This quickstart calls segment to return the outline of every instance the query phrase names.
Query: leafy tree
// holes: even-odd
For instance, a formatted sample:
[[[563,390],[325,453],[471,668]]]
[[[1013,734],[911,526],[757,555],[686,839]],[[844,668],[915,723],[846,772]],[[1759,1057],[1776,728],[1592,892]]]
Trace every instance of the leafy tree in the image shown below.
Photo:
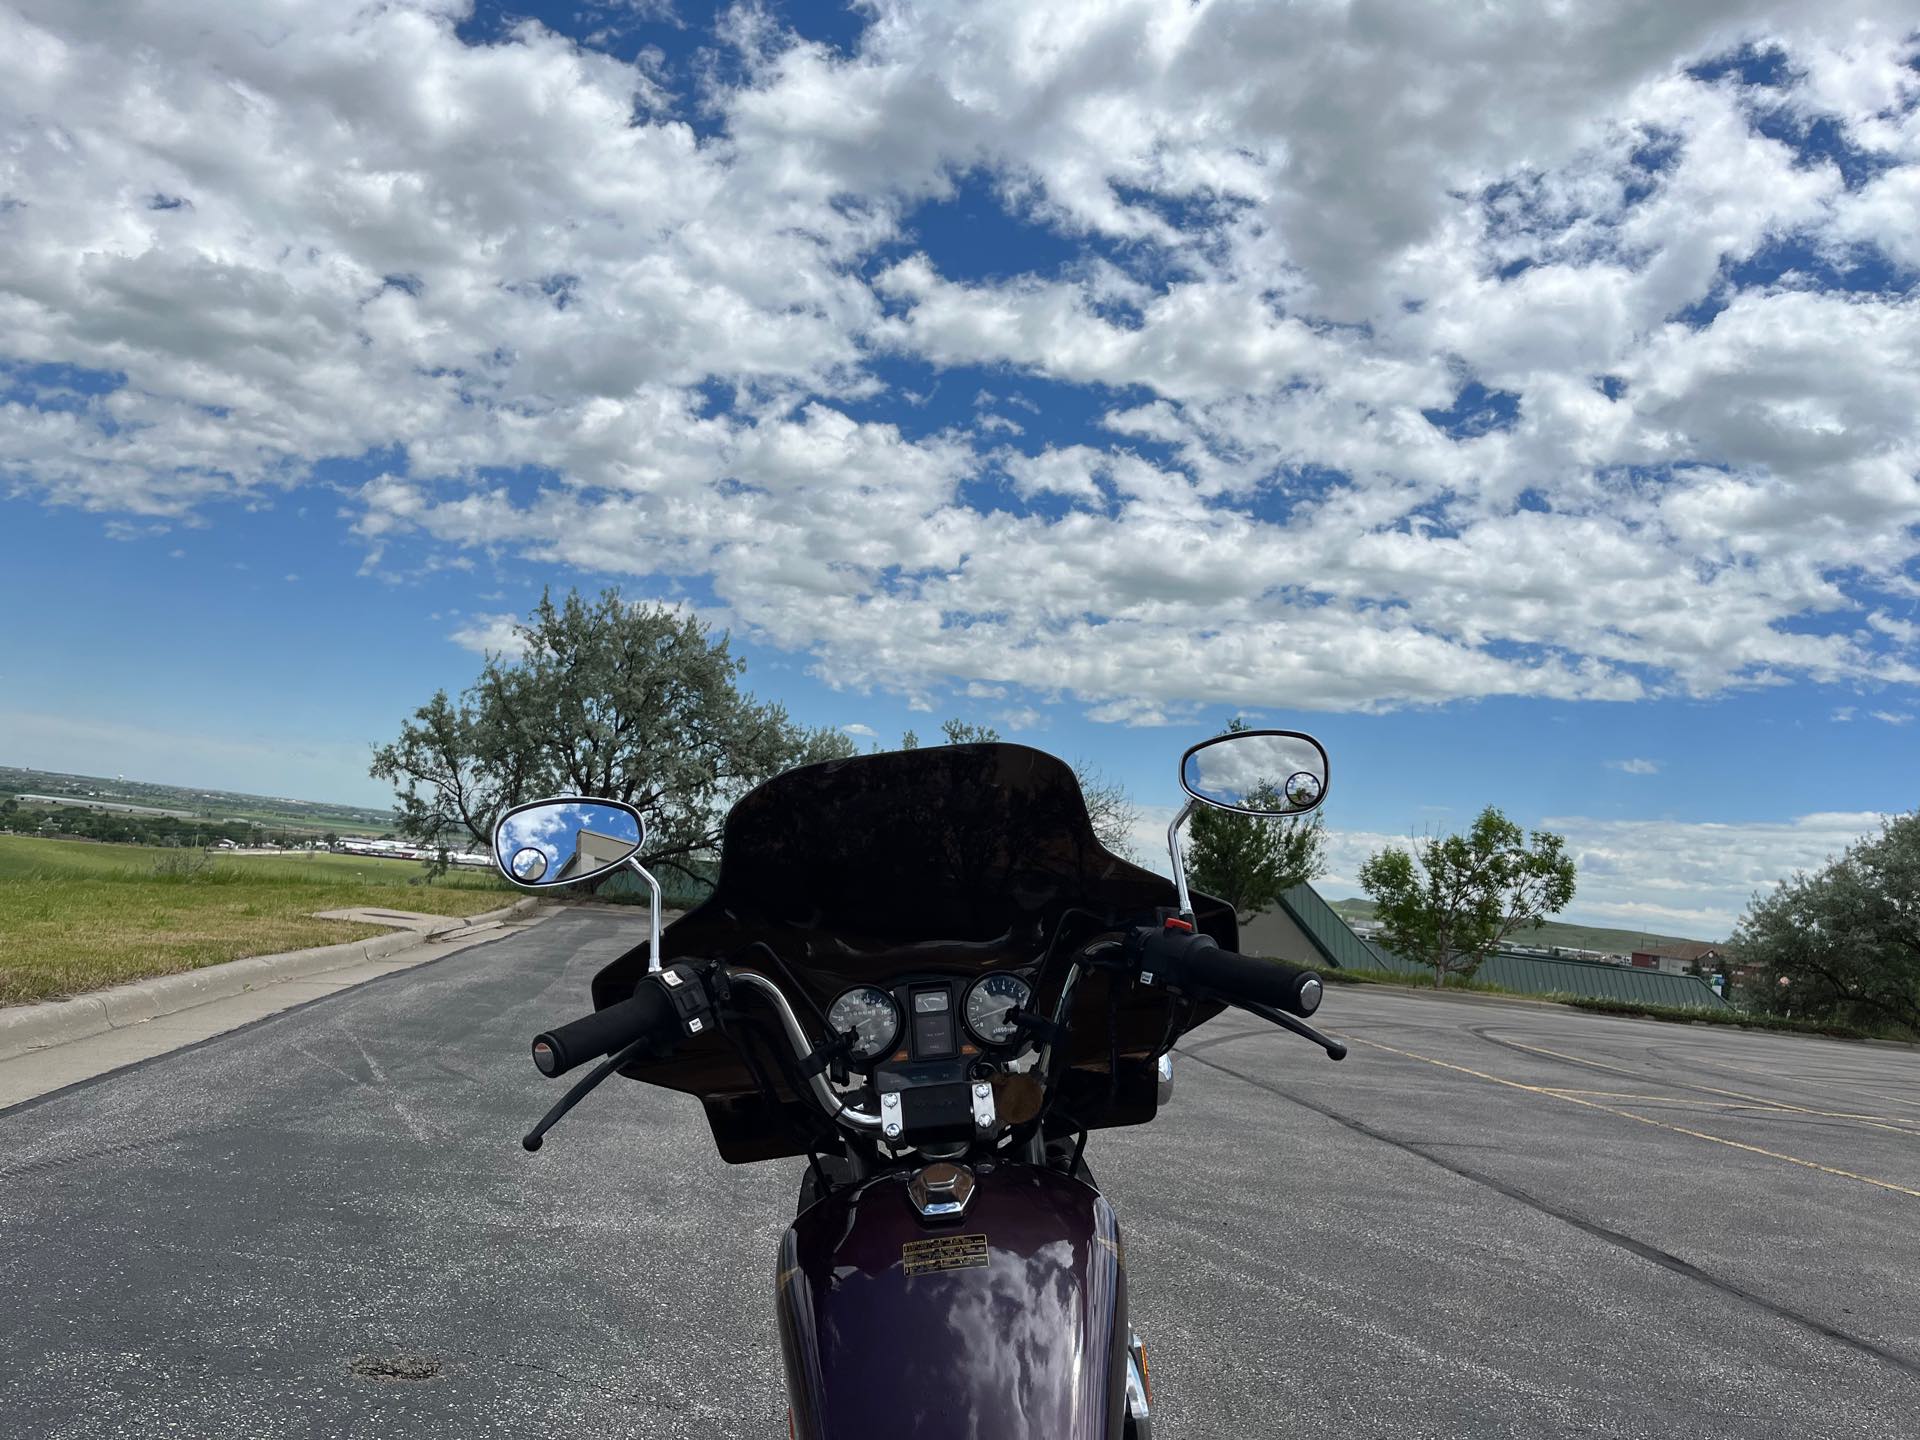
[[[1107,849],[1128,858],[1135,858],[1132,831],[1139,818],[1139,809],[1122,783],[1110,777],[1086,760],[1076,760],[1073,765],[1095,834]]]
[[[1265,819],[1199,805],[1193,812],[1187,859],[1189,878],[1194,887],[1231,904],[1240,924],[1276,904],[1282,892],[1308,882],[1325,872],[1325,829],[1321,816]],[[1273,786],[1261,786],[1248,793],[1250,802],[1284,808]]]
[[[1451,973],[1470,979],[1487,956],[1521,927],[1536,928],[1567,905],[1575,894],[1575,865],[1558,834],[1537,830],[1527,834],[1491,805],[1483,811],[1466,834],[1415,839],[1410,851],[1392,847],[1372,855],[1359,872],[1360,885],[1374,900],[1385,944],[1409,958],[1433,967],[1436,987]]]
[[[1072,766],[1081,789],[1096,836],[1106,848],[1122,855],[1132,855],[1131,830],[1138,817],[1138,810],[1124,786],[1083,761],[1075,761]],[[1003,739],[996,728],[954,717],[942,723],[941,729],[947,744],[996,743]],[[918,748],[919,740],[914,731],[903,732],[900,749],[909,750]]]
[[[1878,836],[1865,837],[1813,875],[1797,874],[1766,896],[1752,902],[1729,945],[1742,961],[1762,968],[1755,999],[1764,1008],[1853,1022],[1894,1022],[1911,1031],[1920,1031],[1920,811],[1889,819]]]
[[[726,810],[739,794],[786,768],[853,753],[851,741],[838,731],[801,728],[776,704],[760,702],[736,688],[745,663],[730,655],[728,637],[668,607],[629,604],[610,588],[592,602],[571,591],[559,605],[545,594],[526,622],[516,624],[520,654],[489,654],[475,683],[456,700],[440,690],[403,725],[399,740],[375,750],[371,774],[396,785],[399,833],[425,844],[442,844],[463,832],[486,846],[498,816],[512,805],[548,794],[585,794],[626,801],[646,816],[648,831],[641,862],[696,876],[690,859],[717,842]]]
[[[943,723],[942,730],[947,744],[951,745],[999,742],[1002,738],[996,728],[952,718]]]

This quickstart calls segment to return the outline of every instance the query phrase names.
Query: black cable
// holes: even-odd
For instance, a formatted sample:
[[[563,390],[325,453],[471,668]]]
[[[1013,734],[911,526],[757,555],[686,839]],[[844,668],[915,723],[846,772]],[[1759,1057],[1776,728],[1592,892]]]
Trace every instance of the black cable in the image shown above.
[[[1070,906],[1063,910],[1057,919],[1053,934],[1046,947],[1042,952],[1037,968],[1035,991],[1038,996],[1045,996],[1044,984],[1049,968],[1053,963],[1068,919],[1076,916],[1083,917],[1107,928],[1112,928],[1111,919],[1080,907]]]
[[[1031,1123],[1044,1144],[1044,1126],[1051,1114],[1065,1077],[1073,1068],[1067,1054],[1067,1046],[1058,1043],[1052,1055],[1050,1073],[1041,1077],[1044,1091],[1041,1109]],[[1108,969],[1106,973],[1110,1011],[1110,1055],[1117,1055],[1117,1016],[1113,1013],[1118,1001],[1113,979],[1115,971]],[[1094,941],[1082,947],[1076,958],[1085,961],[1094,951],[1119,948],[1119,941]],[[1062,1021],[1063,1032],[1071,1029],[1071,1014]],[[1111,1109],[1111,1098],[1106,1108]]]
[[[813,1013],[823,1030],[828,1028],[826,1016],[787,961],[765,941],[754,941],[728,957],[728,964],[757,951],[763,952],[780,971],[788,986]]]
[[[1087,1127],[1082,1127],[1079,1131],[1074,1151],[1067,1172],[1069,1176],[1077,1178],[1078,1171],[1080,1170],[1089,1133]]]
[[[1110,1116],[1117,1098],[1118,1084],[1117,1068],[1119,1055],[1118,1022],[1119,997],[1118,988],[1114,981],[1113,972],[1109,971],[1107,975],[1108,1027],[1109,1048],[1108,1055],[1108,1086],[1106,1099],[1100,1117],[1103,1121]]]
[[[761,1037],[756,1026],[748,1021],[744,1011],[736,1008],[729,1012],[726,1006],[715,1006],[715,1016],[719,1029],[750,1074],[768,1115],[769,1123],[787,1130],[789,1139],[798,1141],[803,1151],[810,1151],[815,1147],[817,1137],[794,1124],[789,1110],[766,1068],[758,1047]],[[747,1022],[738,1029],[728,1023],[729,1017]],[[803,1083],[791,1086],[797,1097],[803,1092]],[[733,993],[729,986],[727,992],[730,1001]],[[774,1046],[774,1054],[778,1056],[780,1047]]]
[[[809,1088],[807,1079],[800,1074],[786,1041],[784,1029],[777,1026],[778,1038],[766,1040],[776,1067],[797,1100],[803,1101]],[[790,1136],[797,1137],[806,1149],[816,1146],[819,1135],[838,1132],[804,1130],[794,1124],[789,1108],[780,1099],[776,1088],[766,1082],[766,1088],[770,1102],[789,1131]]]

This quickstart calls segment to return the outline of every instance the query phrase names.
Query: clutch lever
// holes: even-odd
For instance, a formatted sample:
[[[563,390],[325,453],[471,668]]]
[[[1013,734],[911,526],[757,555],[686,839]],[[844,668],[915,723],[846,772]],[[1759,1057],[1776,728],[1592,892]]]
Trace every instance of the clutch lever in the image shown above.
[[[1260,1002],[1240,1001],[1238,1007],[1319,1045],[1333,1061],[1340,1061],[1347,1056],[1348,1046],[1323,1034],[1301,1019]]]

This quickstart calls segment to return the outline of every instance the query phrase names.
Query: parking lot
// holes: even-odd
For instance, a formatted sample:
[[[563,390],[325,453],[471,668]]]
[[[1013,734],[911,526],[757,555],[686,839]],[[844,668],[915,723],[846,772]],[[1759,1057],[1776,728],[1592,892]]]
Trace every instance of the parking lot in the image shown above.
[[[1920,1054],[1906,1049],[1611,1019],[1542,1006],[1337,988],[1320,1018],[1353,1045],[1344,1064],[1257,1021],[1225,1016],[1184,1042],[1173,1101],[1153,1126],[1095,1136],[1088,1155],[1122,1219],[1134,1317],[1150,1348],[1158,1436],[1912,1436],[1920,1428]],[[586,978],[632,940],[632,918],[582,911],[0,1114],[0,1434],[42,1436],[778,1436],[786,1425],[770,1296],[777,1238],[791,1212],[797,1161],[731,1169],[714,1157],[696,1104],[620,1083],[593,1097],[531,1157],[515,1142],[554,1094],[525,1061],[528,1035],[585,1007]],[[427,1379],[371,1375],[418,1357]]]

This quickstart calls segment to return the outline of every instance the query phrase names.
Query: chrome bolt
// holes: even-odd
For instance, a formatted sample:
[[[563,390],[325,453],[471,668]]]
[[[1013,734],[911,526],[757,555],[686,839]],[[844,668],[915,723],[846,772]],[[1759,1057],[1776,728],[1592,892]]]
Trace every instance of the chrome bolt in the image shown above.
[[[982,1083],[974,1086],[974,1094],[975,1098],[984,1100],[988,1098],[991,1092],[990,1084]]]

